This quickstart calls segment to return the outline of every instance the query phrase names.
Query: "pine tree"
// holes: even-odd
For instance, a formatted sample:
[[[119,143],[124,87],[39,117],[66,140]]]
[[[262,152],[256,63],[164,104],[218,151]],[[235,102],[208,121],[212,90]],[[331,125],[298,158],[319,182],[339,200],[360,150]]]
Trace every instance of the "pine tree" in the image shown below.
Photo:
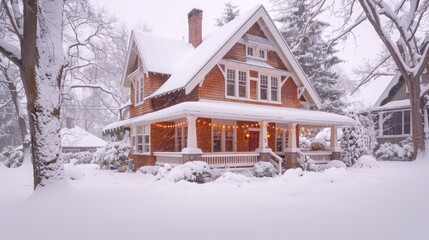
[[[237,5],[234,5],[230,2],[225,2],[224,5],[224,9],[222,14],[221,17],[216,19],[216,26],[220,27],[226,24],[234,19],[238,16],[239,16],[239,10]]]
[[[286,0],[270,0],[273,6],[273,10],[277,15],[276,20],[282,25],[280,31],[309,79],[312,83],[322,102],[322,110],[339,113],[343,113],[343,106],[346,104],[340,99],[345,91],[337,84],[340,80],[338,75],[331,68],[342,61],[335,55],[337,52],[334,47],[329,45],[323,37],[324,30],[329,26],[329,24],[313,18],[316,9],[312,8],[311,1],[307,0],[300,1]]]

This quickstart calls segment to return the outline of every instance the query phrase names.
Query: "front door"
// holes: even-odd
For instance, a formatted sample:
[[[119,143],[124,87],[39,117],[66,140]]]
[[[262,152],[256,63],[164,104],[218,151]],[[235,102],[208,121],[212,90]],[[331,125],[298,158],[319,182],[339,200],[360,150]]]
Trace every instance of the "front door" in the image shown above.
[[[249,138],[248,142],[249,146],[249,151],[255,151],[259,146],[259,131],[249,131]]]

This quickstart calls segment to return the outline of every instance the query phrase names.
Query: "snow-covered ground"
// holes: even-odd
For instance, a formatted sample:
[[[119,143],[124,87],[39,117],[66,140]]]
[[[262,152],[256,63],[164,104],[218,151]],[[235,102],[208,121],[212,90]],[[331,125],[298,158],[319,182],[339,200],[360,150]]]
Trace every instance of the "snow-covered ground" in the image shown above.
[[[84,173],[83,177],[33,192],[31,170],[28,166],[15,169],[6,169],[0,165],[0,239],[10,240],[19,239],[74,239],[104,239],[262,239],[402,239],[429,240],[429,161],[418,160],[414,162],[379,162],[380,168],[352,169],[330,169],[322,173],[308,173],[300,174],[300,170],[289,170],[282,177],[257,179],[238,178],[231,174],[220,181],[203,184],[183,182],[173,183],[165,180],[155,181],[153,177],[136,173],[120,173],[96,169],[95,165],[78,166]],[[68,168],[69,174],[80,175]]]

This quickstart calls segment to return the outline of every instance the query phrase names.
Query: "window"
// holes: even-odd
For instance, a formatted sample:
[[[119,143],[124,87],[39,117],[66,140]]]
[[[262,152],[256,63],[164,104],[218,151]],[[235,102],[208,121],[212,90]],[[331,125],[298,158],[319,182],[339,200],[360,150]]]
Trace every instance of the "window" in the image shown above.
[[[247,56],[254,56],[254,48],[253,47],[249,47],[248,45],[247,50]]]
[[[276,77],[271,77],[271,101],[278,101],[278,78]]]
[[[224,121],[213,121],[212,129],[213,137],[213,152],[230,152],[235,151],[236,134],[236,130],[231,126],[235,126],[236,122],[234,121],[228,121],[222,120]]]
[[[144,92],[143,93],[144,89],[143,78],[135,80],[135,98],[135,104],[137,104],[143,102]]]
[[[182,149],[187,147],[187,137],[188,127],[186,126],[180,126],[176,128],[176,151],[181,151]]]
[[[243,71],[239,71],[239,97],[247,98],[247,73]]]
[[[266,59],[266,58],[265,55],[266,57],[265,50],[264,49],[260,49],[259,52],[259,57],[262,59]]]
[[[227,87],[226,92],[227,90],[227,96],[235,96],[235,70],[229,69],[227,69]]]
[[[288,131],[282,130],[277,130],[276,133],[275,151],[278,152],[283,152],[286,147],[288,146]]]
[[[383,135],[397,135],[410,134],[410,127],[411,129],[410,120],[410,113],[409,109],[404,111],[397,111],[393,112],[383,113],[383,124],[382,122],[383,130]]]
[[[265,75],[261,75],[260,78],[260,99],[263,100],[268,100],[268,77]]]
[[[246,71],[242,71],[231,69],[227,69],[226,84],[226,96],[233,97],[248,98],[247,88],[248,84],[248,80],[247,73]]]
[[[148,125],[143,125],[145,126],[141,126],[133,127],[131,131],[131,144],[135,152],[140,153],[148,153],[150,150],[150,126]]]

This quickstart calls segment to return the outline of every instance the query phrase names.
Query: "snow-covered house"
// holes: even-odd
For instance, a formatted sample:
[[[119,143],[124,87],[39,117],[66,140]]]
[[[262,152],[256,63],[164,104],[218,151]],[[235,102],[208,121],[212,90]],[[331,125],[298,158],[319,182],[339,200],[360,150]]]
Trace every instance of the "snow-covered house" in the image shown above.
[[[309,110],[311,106],[320,107],[320,100],[286,43],[263,6],[259,5],[248,11],[202,39],[202,10],[194,9],[188,14],[189,42],[174,40],[135,30],[131,34],[122,82],[123,87],[131,88],[131,103],[129,107],[129,118],[106,126],[103,131],[108,132],[123,127],[130,129],[130,136],[134,151],[130,156],[134,161],[136,167],[161,163],[178,164],[193,160],[203,160],[214,166],[251,166],[259,160],[271,161],[278,166],[279,161],[285,159],[285,167],[296,167],[297,159],[307,154],[316,159],[338,159],[339,150],[336,131],[332,131],[330,151],[311,153],[303,153],[299,148],[298,139],[300,131],[308,131],[318,127],[329,127],[333,128],[353,124],[353,119],[335,114]]]
[[[67,117],[66,122],[66,126],[60,130],[61,136],[61,147],[63,153],[78,152],[95,152],[99,147],[103,147],[108,143],[100,138],[73,124],[73,120]]]
[[[386,142],[397,143],[411,136],[412,128],[410,112],[410,108],[409,91],[404,79],[398,71],[395,75],[374,105],[371,111],[375,116],[374,118],[376,122],[376,129],[379,129],[377,139],[379,144],[382,144]],[[428,66],[422,75],[421,80],[422,83],[421,88],[421,94],[424,94],[429,88],[429,62]],[[428,119],[428,106],[426,106],[426,111],[424,111],[424,118]]]

